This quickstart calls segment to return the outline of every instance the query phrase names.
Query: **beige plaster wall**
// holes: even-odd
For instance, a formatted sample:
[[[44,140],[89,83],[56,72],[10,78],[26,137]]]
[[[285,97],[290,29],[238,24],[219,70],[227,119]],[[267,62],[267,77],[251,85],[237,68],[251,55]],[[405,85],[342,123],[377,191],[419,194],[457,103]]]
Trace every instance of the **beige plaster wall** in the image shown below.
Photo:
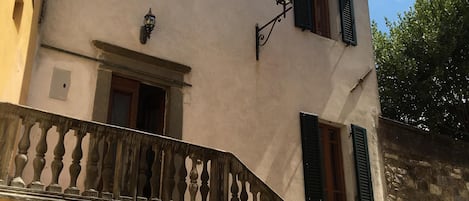
[[[15,0],[2,0],[0,3],[0,101],[24,104],[29,85],[29,80],[32,61],[36,48],[36,40],[38,25],[37,23],[42,1],[23,1],[23,8],[21,13],[15,19],[14,16]]]
[[[379,110],[376,76],[374,69],[352,93],[352,88],[365,73],[374,66],[367,4],[367,0],[354,0],[358,42],[357,46],[346,46],[340,39],[340,18],[335,7],[331,6],[331,15],[333,39],[328,39],[294,27],[292,11],[276,26],[266,46],[261,47],[260,60],[255,61],[255,46],[254,27],[256,23],[265,24],[282,10],[273,0],[250,1],[246,0],[232,1],[209,0],[197,1],[144,0],[128,3],[116,0],[93,1],[89,0],[49,1],[42,32],[42,43],[65,49],[95,58],[99,54],[91,44],[91,40],[100,40],[130,49],[190,66],[193,70],[184,80],[194,86],[183,88],[184,97],[183,140],[233,152],[269,185],[286,200],[304,200],[304,193],[299,118],[299,112],[304,111],[318,114],[322,122],[340,126],[342,133],[347,195],[348,200],[355,200],[354,175],[351,138],[349,134],[351,123],[367,128],[372,166],[375,200],[383,200],[380,159],[378,155],[376,127]],[[32,77],[28,105],[85,119],[91,119],[98,63],[41,48]],[[71,70],[72,82],[69,95],[65,102],[48,98],[50,81],[54,67]],[[150,7],[157,18],[156,29],[146,45],[141,45],[138,39],[143,17]]]

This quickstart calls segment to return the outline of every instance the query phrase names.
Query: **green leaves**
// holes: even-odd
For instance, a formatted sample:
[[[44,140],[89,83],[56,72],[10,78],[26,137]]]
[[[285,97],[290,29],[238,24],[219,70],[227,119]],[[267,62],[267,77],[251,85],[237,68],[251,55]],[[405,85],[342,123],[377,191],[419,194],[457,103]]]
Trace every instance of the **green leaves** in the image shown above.
[[[372,22],[373,42],[375,53],[375,59],[378,76],[380,99],[383,116],[406,122],[423,129],[451,136],[460,139],[464,138],[469,140],[469,24],[469,2],[465,0],[416,0],[414,8],[400,15],[398,21],[393,23],[386,21],[389,30],[389,34],[377,30],[376,22]]]

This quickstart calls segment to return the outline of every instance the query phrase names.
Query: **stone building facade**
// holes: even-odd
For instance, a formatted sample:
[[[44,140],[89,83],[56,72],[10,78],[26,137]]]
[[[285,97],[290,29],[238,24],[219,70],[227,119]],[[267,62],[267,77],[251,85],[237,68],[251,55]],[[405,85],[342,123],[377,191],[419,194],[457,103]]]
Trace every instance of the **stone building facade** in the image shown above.
[[[461,201],[469,199],[469,160],[466,158],[469,153],[469,143],[455,140],[447,137],[428,133],[398,122],[387,119],[381,119],[379,132],[383,155],[383,161],[386,192],[386,200],[391,201],[417,200],[440,201]]]
[[[341,184],[337,196],[344,200],[353,200],[360,195],[357,183],[354,140],[350,133],[354,131],[352,124],[361,128],[360,132],[366,136],[363,140],[367,177],[364,181],[371,192],[368,199],[383,200],[383,187],[381,159],[379,154],[377,129],[380,110],[372,47],[368,4],[367,0],[296,0],[296,5],[305,4],[281,15],[285,8],[281,4],[286,2],[286,8],[293,6],[290,1],[253,1],[249,0],[229,1],[209,0],[203,1],[141,0],[134,2],[115,0],[85,0],[63,1],[50,0],[45,3],[42,22],[39,26],[37,46],[29,48],[36,53],[28,82],[29,88],[25,104],[30,107],[83,120],[114,124],[168,136],[191,143],[229,151],[239,158],[252,171],[285,200],[304,200],[310,187],[305,187],[305,150],[316,149],[327,152],[317,144],[304,144],[302,140],[302,125],[314,124],[313,133],[323,137],[327,135],[326,129],[335,135],[322,142],[333,148],[329,155],[328,164],[338,168],[336,173],[327,173],[329,179],[337,178]],[[142,21],[150,8],[156,19],[155,28],[145,45],[140,42]],[[255,28],[270,21],[276,23],[269,35],[270,25],[261,34],[269,41],[259,48],[259,60],[256,60],[256,45]],[[64,140],[65,153],[71,153],[76,139],[68,134]],[[32,126],[31,142],[39,141],[41,128]],[[159,119],[155,123],[141,127],[138,119],[148,114],[147,120]],[[83,140],[83,161],[87,161],[89,140],[87,136]],[[135,97],[157,103],[147,107],[144,102],[128,105],[126,101],[133,102]],[[316,117],[310,121],[300,122],[300,114]],[[306,12],[306,20],[300,21],[295,14]],[[59,183],[64,185],[71,179],[66,176],[60,178]],[[25,172],[24,179],[29,181],[33,178],[32,173]],[[72,164],[71,158],[64,158],[65,168]],[[46,155],[46,161],[53,161],[53,155]],[[28,163],[25,168],[32,168],[33,164]],[[322,162],[315,165],[324,169]],[[43,178],[51,180],[46,172]],[[36,153],[28,152],[32,159]],[[52,168],[47,163],[44,169]],[[122,115],[130,118],[121,120]],[[80,177],[78,184],[85,179]],[[55,143],[58,139],[49,139]]]

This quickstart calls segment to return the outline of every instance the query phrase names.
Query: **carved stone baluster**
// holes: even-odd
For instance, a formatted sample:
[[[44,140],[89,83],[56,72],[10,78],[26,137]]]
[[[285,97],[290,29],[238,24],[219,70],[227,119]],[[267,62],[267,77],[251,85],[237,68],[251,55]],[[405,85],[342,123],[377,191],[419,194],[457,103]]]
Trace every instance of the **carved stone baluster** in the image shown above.
[[[191,156],[192,162],[192,168],[190,172],[190,183],[189,187],[190,197],[191,201],[195,201],[196,199],[196,194],[198,190],[198,186],[197,182],[198,176],[198,172],[196,167],[197,163],[197,159],[196,159],[195,155],[193,155]]]
[[[112,198],[113,194],[112,193],[112,186],[114,171],[114,165],[113,161],[115,157],[114,156],[115,147],[113,144],[114,140],[113,137],[108,135],[105,140],[105,147],[106,149],[104,154],[102,173],[102,183],[103,181],[102,197],[108,199],[108,198]]]
[[[239,191],[238,180],[238,175],[239,171],[238,170],[240,169],[237,162],[232,161],[231,164],[231,179],[232,177],[231,184],[231,201],[239,201],[238,195]]]
[[[18,153],[15,158],[15,167],[16,165],[15,175],[11,183],[12,186],[20,187],[24,187],[26,186],[24,182],[22,177],[25,166],[27,164],[28,160],[28,155],[27,157],[28,150],[30,146],[30,133],[31,129],[35,122],[35,120],[30,118],[25,118],[23,121],[24,128],[24,132],[20,141],[18,145]]]
[[[266,191],[261,191],[260,200],[261,201],[271,201],[272,200],[269,195]]]
[[[100,141],[102,138],[102,133],[105,129],[103,127],[99,127],[95,135],[91,135],[90,144],[91,147],[88,158],[87,165],[85,184],[85,190],[82,194],[82,195],[87,196],[97,197],[98,195],[97,187],[98,181],[98,164],[100,156],[99,155],[99,145]]]
[[[253,201],[258,201],[258,198],[257,200],[258,196],[259,190],[256,183],[252,182],[250,182],[250,192],[251,192],[253,197]]]
[[[137,195],[140,196],[144,196],[144,189],[147,182],[147,175],[146,175],[148,170],[147,159],[147,152],[149,147],[146,144],[142,143],[142,147],[141,149],[139,170],[138,181]]]
[[[180,150],[180,155],[182,159],[181,165],[179,169],[179,180],[177,185],[178,189],[179,195],[180,200],[183,201],[184,199],[184,195],[187,188],[186,177],[187,177],[187,173],[186,160],[187,154],[185,150]]]
[[[224,181],[222,175],[224,171],[223,170],[223,164],[221,158],[216,154],[215,154],[211,156],[210,171],[210,195],[209,200],[215,200],[226,201],[226,199],[223,199],[222,197],[223,192],[222,188],[224,187]]]
[[[164,183],[163,190],[163,196],[162,200],[166,201],[167,200],[173,200],[173,194],[175,183],[175,178],[174,180],[175,172],[174,156],[172,144],[168,145],[165,146],[167,146],[165,150],[164,159],[164,175],[163,173],[164,178],[163,185]]]
[[[34,173],[33,180],[29,187],[33,189],[39,190],[43,190],[44,184],[42,183],[40,178],[46,162],[45,158],[44,158],[48,148],[46,139],[49,129],[53,126],[47,121],[41,121],[40,125],[39,126],[41,129],[41,136],[39,141],[36,147],[36,156],[33,162]]]
[[[232,171],[232,179],[231,190],[232,196],[231,201],[239,201],[238,195],[239,189],[237,181],[237,175],[238,174],[234,173],[236,171]]]
[[[242,187],[241,189],[240,198],[241,201],[247,201],[248,199],[248,194],[246,188],[246,173],[240,173],[240,179]]]
[[[120,137],[118,143],[116,154],[117,155],[116,162],[116,168],[114,176],[114,195],[122,200],[133,200],[134,196],[136,196],[137,185],[138,185],[139,158],[141,142],[141,136],[136,135],[127,131],[123,131],[119,136]],[[123,154],[128,156],[126,158],[122,158]],[[119,164],[126,164],[126,167],[124,167]]]
[[[201,195],[202,199],[202,201],[207,201],[208,191],[209,193],[210,189],[208,185],[209,176],[208,169],[208,159],[204,159],[203,164],[203,169],[201,174],[201,178],[202,184],[200,188]]]
[[[154,144],[152,148],[153,148],[154,154],[154,158],[152,166],[152,176],[150,181],[151,185],[151,196],[152,200],[158,200],[156,199],[160,198],[160,193],[161,165],[161,152],[160,147],[156,144]]]
[[[120,195],[122,195],[126,196],[130,195],[130,187],[131,189],[130,182],[130,177],[132,169],[133,158],[132,157],[133,154],[132,145],[127,139],[122,145],[122,159],[123,163],[122,168],[123,174],[121,179],[122,183],[120,191]],[[119,157],[121,156],[116,156]]]
[[[65,153],[64,138],[66,133],[68,132],[69,128],[68,122],[60,122],[60,125],[57,126],[57,131],[59,134],[59,138],[56,146],[54,150],[54,159],[51,164],[52,175],[52,179],[50,184],[46,189],[47,191],[56,192],[61,192],[62,190],[61,186],[58,183],[59,177],[61,172],[63,168],[63,156]]]
[[[17,115],[9,113],[7,108],[6,112],[4,109],[5,108],[15,107],[5,103],[0,103],[0,131],[1,147],[2,151],[0,153],[0,185],[8,185],[10,167],[10,158],[13,153],[14,155],[14,144],[16,139],[17,131],[19,123],[19,118]]]
[[[78,195],[79,194],[79,190],[76,185],[78,176],[79,175],[81,171],[81,167],[80,162],[82,158],[83,154],[82,147],[82,141],[87,132],[86,129],[86,125],[84,125],[77,131],[75,131],[76,139],[76,144],[74,150],[72,154],[72,159],[73,159],[72,163],[69,168],[70,176],[70,183],[69,187],[65,190],[65,193]]]
[[[228,201],[230,192],[229,185],[230,169],[231,163],[228,157],[222,156],[221,158],[222,162],[221,177],[221,182],[222,188],[221,186],[222,191],[221,193],[222,199],[220,200],[227,201]]]

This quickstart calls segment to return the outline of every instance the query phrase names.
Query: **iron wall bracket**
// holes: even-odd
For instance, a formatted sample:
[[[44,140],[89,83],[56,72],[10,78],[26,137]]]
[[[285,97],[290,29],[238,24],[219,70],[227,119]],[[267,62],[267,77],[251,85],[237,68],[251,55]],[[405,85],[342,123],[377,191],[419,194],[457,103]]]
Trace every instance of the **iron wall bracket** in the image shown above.
[[[256,47],[256,60],[259,60],[259,55],[260,47],[265,45],[269,39],[271,35],[273,29],[276,23],[281,21],[281,17],[286,18],[286,13],[293,8],[291,6],[287,8],[287,5],[292,3],[290,2],[283,4],[283,12],[279,14],[274,18],[264,25],[260,27],[257,23],[255,27]],[[271,26],[268,34],[267,37],[263,34],[260,32],[270,25]]]

